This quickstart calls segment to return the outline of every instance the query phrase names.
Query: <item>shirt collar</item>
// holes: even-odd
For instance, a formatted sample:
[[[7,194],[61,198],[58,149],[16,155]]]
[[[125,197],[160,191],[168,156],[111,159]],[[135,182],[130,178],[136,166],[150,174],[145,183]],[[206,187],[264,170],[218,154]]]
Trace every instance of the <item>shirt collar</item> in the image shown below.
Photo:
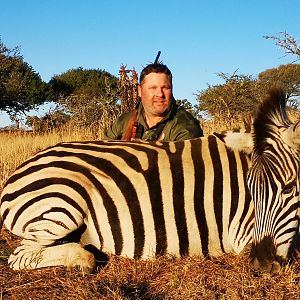
[[[156,128],[159,124],[163,123],[169,120],[173,112],[176,108],[177,106],[176,102],[174,98],[172,98],[168,111],[165,117],[153,127],[151,128]],[[141,101],[138,107],[138,115],[137,120],[143,127],[148,129],[149,128],[145,120],[144,115],[144,109],[142,103]]]

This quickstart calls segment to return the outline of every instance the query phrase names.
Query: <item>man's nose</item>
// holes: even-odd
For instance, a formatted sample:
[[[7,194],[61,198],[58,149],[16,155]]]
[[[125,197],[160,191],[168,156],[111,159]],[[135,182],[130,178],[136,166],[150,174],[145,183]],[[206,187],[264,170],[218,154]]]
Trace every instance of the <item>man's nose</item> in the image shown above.
[[[163,89],[161,88],[157,88],[156,91],[156,96],[161,97],[165,96],[164,95]]]

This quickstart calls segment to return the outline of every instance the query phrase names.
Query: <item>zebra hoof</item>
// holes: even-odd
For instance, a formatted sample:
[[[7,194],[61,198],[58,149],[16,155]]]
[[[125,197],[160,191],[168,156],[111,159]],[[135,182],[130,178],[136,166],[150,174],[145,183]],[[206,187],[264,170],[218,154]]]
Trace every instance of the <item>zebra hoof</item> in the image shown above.
[[[96,262],[95,258],[93,254],[87,252],[85,256],[85,258],[81,257],[78,257],[72,261],[72,263],[68,265],[68,267],[73,269],[84,274],[90,274],[95,270],[96,266]]]
[[[93,272],[95,268],[94,267],[84,266],[78,265],[76,265],[72,268],[76,271],[83,274],[89,274],[93,273]]]

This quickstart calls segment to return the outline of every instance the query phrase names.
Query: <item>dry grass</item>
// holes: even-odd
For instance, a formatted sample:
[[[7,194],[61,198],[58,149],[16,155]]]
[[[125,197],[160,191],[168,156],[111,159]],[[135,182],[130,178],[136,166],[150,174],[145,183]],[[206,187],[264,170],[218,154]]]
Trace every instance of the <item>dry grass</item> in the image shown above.
[[[86,129],[76,129],[76,130],[66,127],[63,131],[57,132],[51,132],[41,135],[24,132],[18,132],[10,133],[0,132],[0,189],[8,177],[16,168],[18,166],[30,156],[45,148],[56,144],[63,141],[71,141],[95,139],[95,133]],[[100,131],[98,135],[102,135]]]
[[[223,116],[220,116],[215,118],[211,120],[204,120],[200,121],[204,134],[211,134],[214,132],[220,132],[229,130],[240,129],[245,129],[245,125],[244,121],[251,122],[251,114],[247,114],[243,116],[238,116],[234,118],[229,119]],[[290,120],[293,122],[300,120],[300,112],[298,111],[293,110],[289,109],[287,112]]]
[[[117,257],[111,257],[107,267],[97,269],[94,274],[86,275],[60,267],[49,268],[27,271],[13,271],[7,267],[7,259],[9,254],[16,246],[19,239],[3,228],[0,237],[0,299],[78,299],[146,299],[232,299],[300,299],[300,260],[285,268],[278,275],[261,275],[253,274],[249,268],[247,256],[241,256],[225,255],[216,259],[205,259],[194,257],[188,257],[180,259],[169,257],[163,257],[150,261],[138,261]],[[18,164],[34,153],[41,149],[61,141],[74,140],[84,140],[92,138],[91,133],[80,131],[72,131],[61,133],[51,133],[43,136],[4,134],[0,134],[1,175],[0,176],[1,188],[5,180]]]
[[[118,257],[111,257],[107,266],[90,275],[83,275],[72,270],[68,270],[62,267],[57,267],[24,271],[13,271],[9,269],[5,261],[0,266],[0,299],[91,299],[160,299],[229,299],[233,300],[240,299],[300,299],[300,267],[299,262],[295,262],[291,267],[287,267],[278,275],[254,275],[249,268],[247,257],[242,256],[225,255],[216,259],[205,259],[193,257],[178,259],[170,257],[163,257],[150,261],[139,261]],[[10,234],[2,230],[2,236],[9,241],[10,245],[15,243]]]

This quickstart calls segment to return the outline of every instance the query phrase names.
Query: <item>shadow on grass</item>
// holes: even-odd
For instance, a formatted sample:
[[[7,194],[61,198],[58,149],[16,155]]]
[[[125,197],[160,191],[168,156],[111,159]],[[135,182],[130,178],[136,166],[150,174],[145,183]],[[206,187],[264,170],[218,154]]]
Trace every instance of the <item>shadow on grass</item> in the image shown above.
[[[167,298],[163,295],[155,295],[151,293],[151,289],[149,283],[130,283],[130,282],[125,285],[118,286],[111,282],[101,282],[98,286],[98,291],[101,295],[106,296],[112,295],[113,294],[117,294],[121,296],[122,298],[132,300],[137,300],[141,299],[146,300],[162,300]]]

